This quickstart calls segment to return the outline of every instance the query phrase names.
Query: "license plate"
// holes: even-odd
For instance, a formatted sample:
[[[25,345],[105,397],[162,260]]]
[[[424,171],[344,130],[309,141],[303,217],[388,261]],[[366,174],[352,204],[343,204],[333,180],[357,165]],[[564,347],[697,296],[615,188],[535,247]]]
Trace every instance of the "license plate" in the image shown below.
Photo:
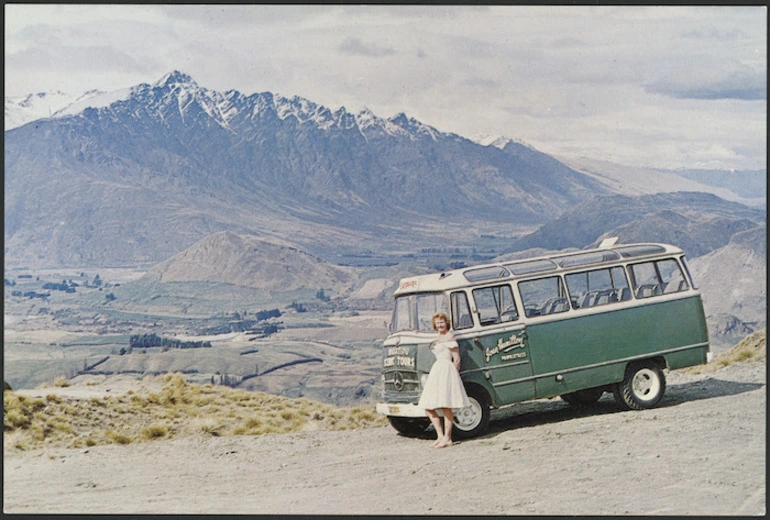
[[[398,406],[388,406],[388,410],[389,414],[396,415],[400,414],[400,407]]]

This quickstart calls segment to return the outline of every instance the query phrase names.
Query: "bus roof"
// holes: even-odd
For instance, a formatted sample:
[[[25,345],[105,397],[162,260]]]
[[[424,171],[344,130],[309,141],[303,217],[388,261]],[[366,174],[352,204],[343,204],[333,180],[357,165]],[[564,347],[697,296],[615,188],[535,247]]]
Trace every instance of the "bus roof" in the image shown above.
[[[557,273],[578,268],[598,267],[603,265],[650,257],[680,255],[684,252],[674,245],[655,243],[615,244],[610,240],[602,243],[612,243],[604,247],[563,253],[555,253],[530,258],[492,263],[401,279],[394,296],[418,292],[441,292],[495,280],[509,280],[537,274]]]

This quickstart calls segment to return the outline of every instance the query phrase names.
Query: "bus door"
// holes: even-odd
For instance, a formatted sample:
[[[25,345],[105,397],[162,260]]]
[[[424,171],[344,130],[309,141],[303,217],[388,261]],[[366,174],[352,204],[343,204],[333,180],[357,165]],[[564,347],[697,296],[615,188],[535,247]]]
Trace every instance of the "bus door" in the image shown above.
[[[525,324],[521,323],[510,285],[502,284],[494,286],[473,289],[474,310],[479,323],[478,334],[472,337],[471,342],[477,354],[478,364],[485,378],[492,387],[497,396],[497,404],[504,405],[534,397],[534,381]]]

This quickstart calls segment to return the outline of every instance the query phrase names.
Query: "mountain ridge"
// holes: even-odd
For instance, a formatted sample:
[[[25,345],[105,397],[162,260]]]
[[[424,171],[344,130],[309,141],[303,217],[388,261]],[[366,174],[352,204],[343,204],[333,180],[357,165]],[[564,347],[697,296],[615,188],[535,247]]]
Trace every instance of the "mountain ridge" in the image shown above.
[[[215,231],[277,236],[295,233],[304,247],[315,247],[302,236],[308,226],[321,235],[349,236],[353,248],[356,234],[369,243],[389,248],[408,240],[412,247],[440,242],[442,225],[472,234],[471,222],[512,228],[540,224],[555,214],[606,191],[602,184],[527,146],[510,143],[503,149],[482,146],[455,134],[443,133],[402,113],[385,120],[364,109],[357,117],[343,108],[333,111],[297,96],[290,99],[268,93],[245,95],[236,91],[212,92],[177,70],[152,84],[143,83],[128,89],[127,97],[102,106],[29,123],[5,132],[6,242],[11,263],[130,265],[164,260]]]

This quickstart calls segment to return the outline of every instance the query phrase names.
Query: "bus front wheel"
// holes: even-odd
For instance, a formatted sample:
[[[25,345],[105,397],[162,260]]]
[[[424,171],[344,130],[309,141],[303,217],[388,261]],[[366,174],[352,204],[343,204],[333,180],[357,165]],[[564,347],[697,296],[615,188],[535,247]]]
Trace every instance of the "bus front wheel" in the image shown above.
[[[392,427],[404,436],[415,437],[424,433],[430,423],[428,419],[388,416],[388,419]]]
[[[453,433],[456,438],[461,439],[466,439],[478,436],[486,430],[488,426],[490,418],[490,401],[485,392],[477,387],[471,386],[465,388],[470,402],[470,406],[457,410],[453,410],[454,416],[454,422]]]
[[[663,397],[666,386],[665,377],[660,367],[654,361],[643,361],[631,365],[627,368],[624,380],[616,385],[613,392],[617,402],[630,409],[641,410],[655,407]]]

